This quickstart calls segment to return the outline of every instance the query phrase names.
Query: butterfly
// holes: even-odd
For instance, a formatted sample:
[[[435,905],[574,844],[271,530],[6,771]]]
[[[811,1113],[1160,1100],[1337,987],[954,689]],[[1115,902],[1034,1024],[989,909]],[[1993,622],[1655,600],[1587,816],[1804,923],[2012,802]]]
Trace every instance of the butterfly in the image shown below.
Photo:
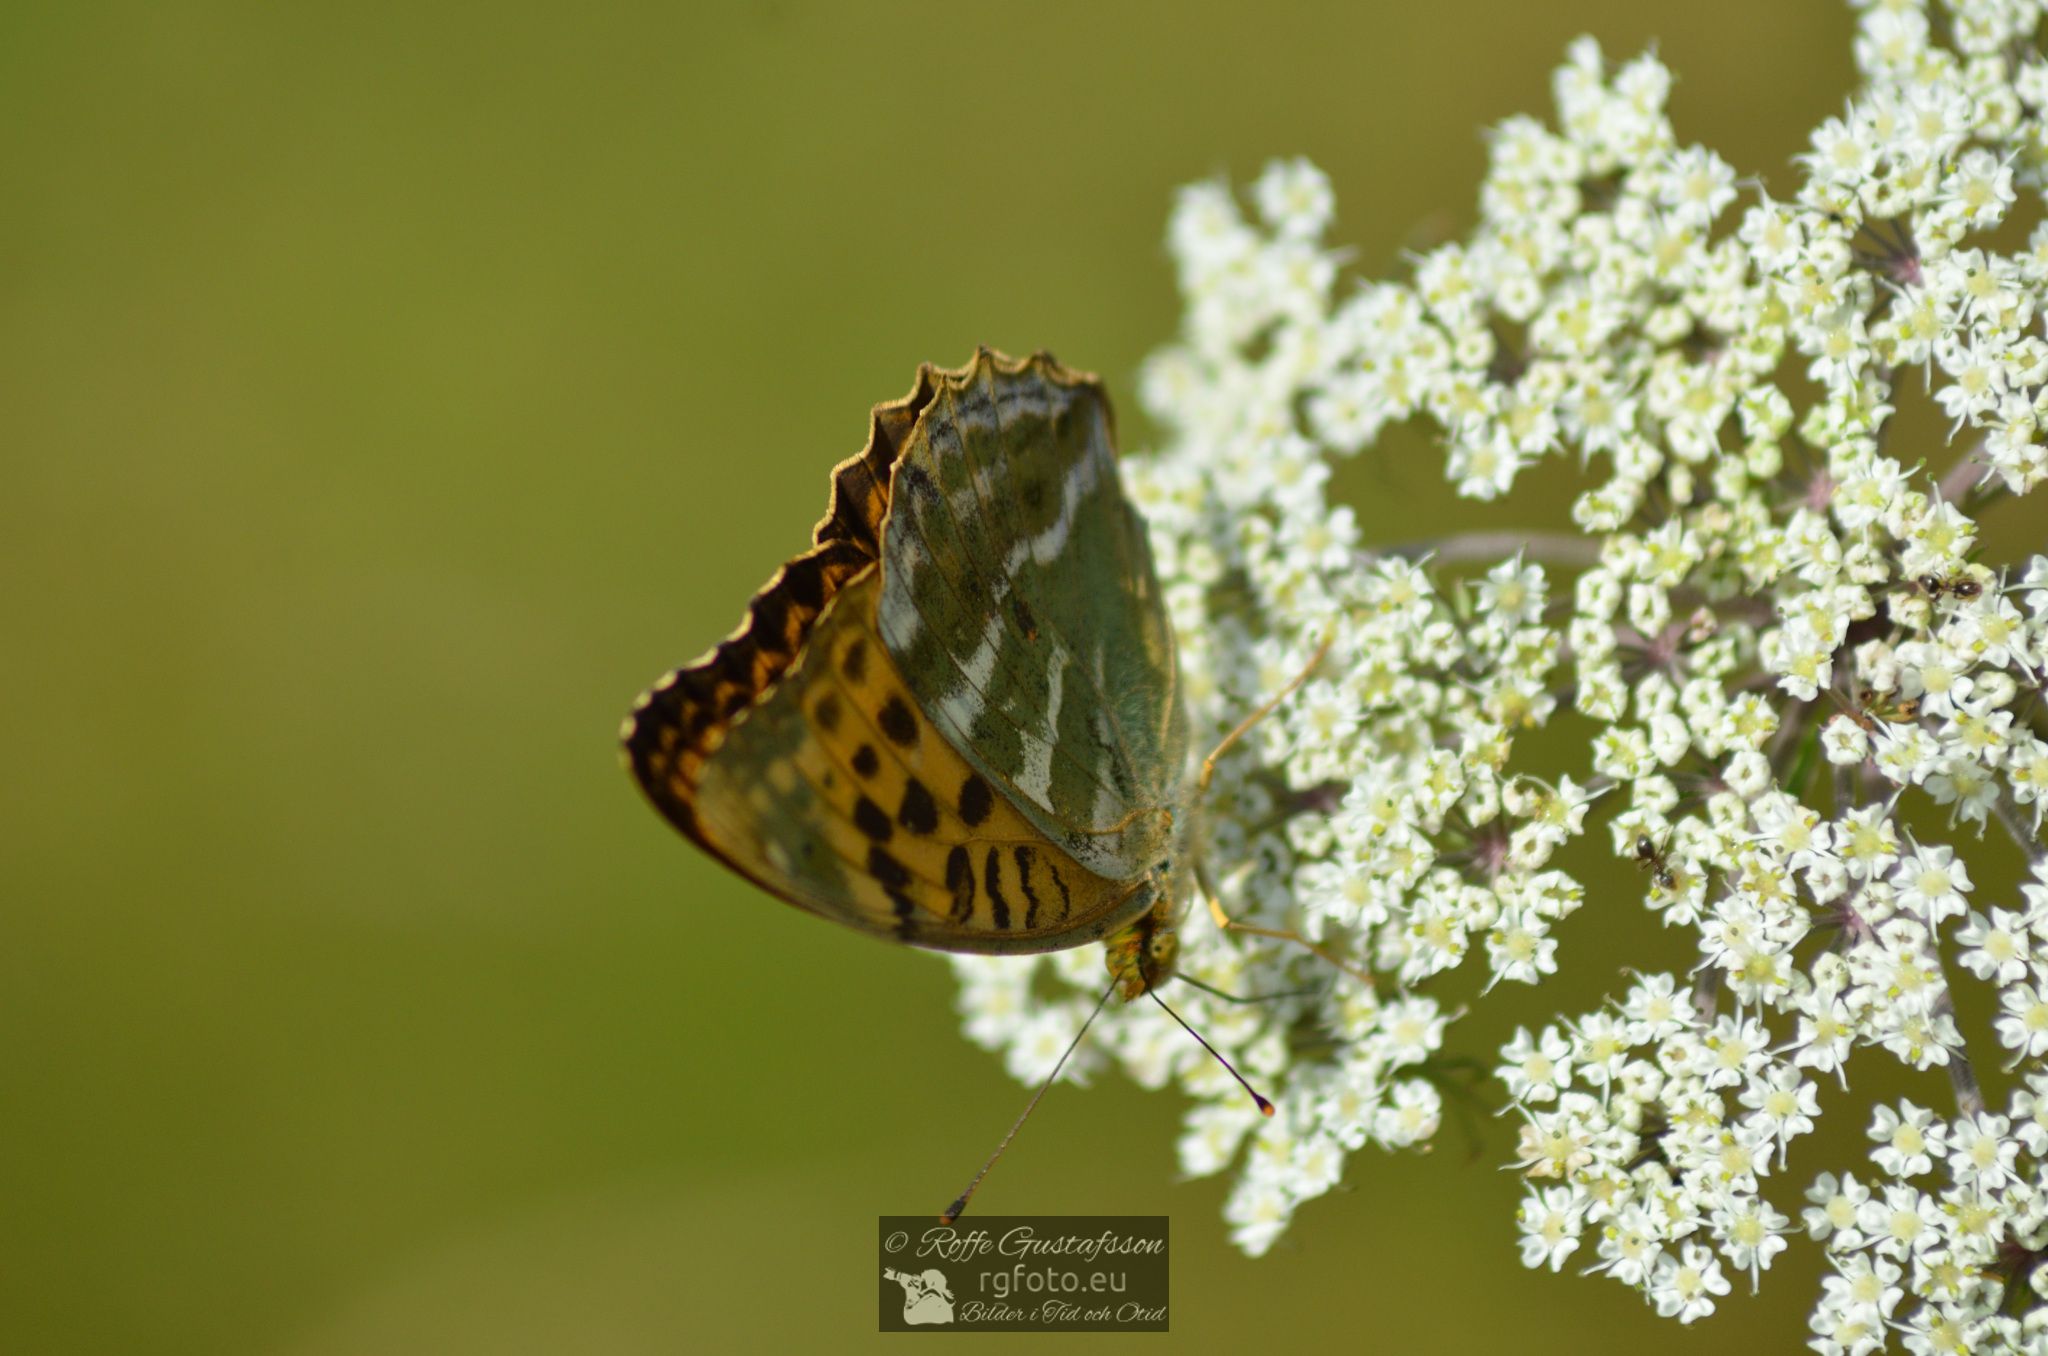
[[[649,800],[684,835],[730,869],[798,908],[881,938],[948,952],[1039,953],[1105,940],[1115,986],[1128,1001],[1171,975],[1176,946],[1172,920],[1190,844],[1191,770],[1174,643],[1142,521],[1120,491],[1111,402],[1096,376],[1063,367],[1046,352],[1015,360],[984,347],[957,371],[922,365],[907,397],[873,407],[867,447],[834,469],[829,507],[806,551],[785,563],[755,596],[737,630],[696,661],[665,676],[638,700],[622,726],[623,759]]]

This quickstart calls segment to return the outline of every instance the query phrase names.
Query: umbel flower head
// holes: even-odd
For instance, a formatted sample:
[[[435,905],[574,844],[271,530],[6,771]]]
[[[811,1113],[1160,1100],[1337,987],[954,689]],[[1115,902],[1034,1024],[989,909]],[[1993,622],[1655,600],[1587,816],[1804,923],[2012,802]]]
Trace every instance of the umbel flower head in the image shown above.
[[[1557,924],[1582,907],[1636,907],[1565,869],[1591,848],[1637,864],[1641,907],[1694,943],[1690,972],[1612,975],[1605,1003],[1515,1033],[1482,1089],[1511,1120],[1524,1263],[1611,1277],[1681,1324],[1700,1319],[1794,1245],[1822,1248],[1831,1269],[1810,1315],[1820,1352],[2048,1350],[2048,702],[2048,558],[1984,559],[1979,520],[2031,521],[2025,498],[2048,474],[2047,72],[2034,0],[1865,0],[1854,47],[1862,81],[1842,114],[1817,127],[1782,200],[1676,134],[1664,111],[1671,75],[1648,55],[1617,66],[1582,39],[1554,75],[1555,119],[1513,118],[1496,129],[1471,237],[1427,252],[1404,280],[1340,279],[1330,184],[1306,161],[1271,165],[1243,199],[1218,182],[1183,190],[1168,232],[1187,306],[1183,335],[1147,366],[1143,394],[1167,445],[1123,467],[1151,530],[1196,727],[1218,737],[1335,637],[1317,674],[1224,760],[1205,812],[1205,871],[1235,915],[1314,938],[1342,969],[1288,941],[1220,933],[1195,909],[1182,942],[1182,972],[1251,1004],[1184,990],[1189,1018],[1279,1103],[1270,1121],[1158,1011],[1139,1004],[1108,1014],[1069,1072],[1116,1066],[1143,1085],[1192,1093],[1179,1155],[1189,1174],[1237,1173],[1225,1214],[1240,1247],[1263,1253],[1360,1147],[1410,1151],[1436,1137],[1458,1084],[1445,1049],[1450,971],[1472,975],[1460,993],[1545,983],[1561,963]],[[1333,465],[1411,421],[1433,430],[1459,496],[1503,499],[1535,462],[1565,457],[1581,478],[1569,526],[1392,549],[1371,543],[1327,491]],[[966,1030],[1028,1081],[1049,1072],[1100,987],[1093,955],[957,960]],[[1868,1160],[1794,1170],[1795,1147],[1853,1071],[1885,1063],[1947,1074],[1942,1106],[1882,1102],[1870,1113]],[[1938,404],[1951,442],[1901,447],[1891,437],[1899,400]],[[1967,1049],[1952,984],[1996,1014]],[[2026,884],[1982,889],[2016,845]]]

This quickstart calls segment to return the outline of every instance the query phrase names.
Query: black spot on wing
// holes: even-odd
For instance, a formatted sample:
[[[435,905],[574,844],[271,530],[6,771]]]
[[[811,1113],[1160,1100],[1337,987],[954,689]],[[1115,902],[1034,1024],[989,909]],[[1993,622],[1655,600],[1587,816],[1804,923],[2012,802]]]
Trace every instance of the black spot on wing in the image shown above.
[[[918,737],[917,719],[899,695],[892,694],[885,703],[878,714],[878,722],[883,732],[891,741],[905,748],[915,747]]]
[[[824,557],[816,555],[805,555],[789,563],[784,569],[784,586],[792,600],[807,611],[815,612],[823,606],[825,598]]]
[[[770,588],[757,595],[750,606],[752,618],[752,637],[759,648],[776,653],[788,653],[790,649],[788,598],[781,590]]]
[[[813,709],[816,722],[823,731],[830,733],[837,729],[841,716],[841,709],[837,695],[828,692],[817,701]]]
[[[873,747],[864,743],[857,750],[852,761],[852,765],[857,774],[863,778],[872,779],[879,770],[879,759]]]
[[[908,779],[898,813],[898,822],[911,833],[925,835],[935,832],[938,826],[938,813],[936,804],[929,792],[917,778],[913,776]]]
[[[1019,844],[1012,851],[1018,870],[1021,884],[1027,903],[1023,926],[1028,930],[1036,927],[1040,901],[1031,883],[1030,874],[1034,854],[1030,846]]]
[[[914,921],[915,903],[898,890],[885,888],[885,893],[891,903],[897,918],[896,933],[900,940],[908,941],[915,937],[917,931]]]
[[[862,684],[864,677],[867,654],[865,637],[856,636],[846,648],[842,656],[841,665],[842,671],[849,681],[856,685]]]
[[[1071,897],[1069,889],[1059,871],[1057,864],[1048,861],[1049,873],[1061,897],[1061,922],[1071,914]]]
[[[1008,931],[1010,926],[1008,904],[1001,892],[1000,880],[1001,870],[1001,849],[992,846],[988,849],[985,859],[984,886],[991,900],[993,926],[1000,931]]]
[[[902,892],[911,884],[911,875],[907,868],[878,844],[870,847],[867,864],[870,873],[887,891]]]
[[[877,843],[887,843],[892,835],[892,826],[888,817],[877,804],[865,795],[861,795],[857,801],[853,813],[854,822],[861,832]]]
[[[956,923],[965,921],[971,916],[975,893],[975,881],[973,865],[965,845],[956,845],[949,852],[946,867],[946,885],[953,898],[949,917]]]
[[[988,818],[993,806],[993,794],[988,784],[978,773],[970,773],[963,785],[959,797],[959,812],[962,819],[969,828],[977,827]]]

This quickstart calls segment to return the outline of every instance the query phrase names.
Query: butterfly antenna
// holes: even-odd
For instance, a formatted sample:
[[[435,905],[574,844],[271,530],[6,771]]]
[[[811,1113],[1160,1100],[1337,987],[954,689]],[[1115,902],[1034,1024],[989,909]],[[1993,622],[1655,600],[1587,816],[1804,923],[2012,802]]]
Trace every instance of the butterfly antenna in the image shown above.
[[[1040,1085],[1023,1111],[962,1193],[940,1216],[940,1222],[950,1225],[964,1212],[969,1201],[995,1163],[1007,1148],[1062,1070],[1111,996],[1117,991],[1118,981],[1113,979],[1050,1073]]]
[[[1278,692],[1248,715],[1221,740],[1202,762],[1197,783],[1198,794],[1206,791],[1213,777],[1217,762],[1240,739],[1305,683],[1327,655],[1335,639],[1335,626],[1324,636],[1308,663]]]
[[[1201,1045],[1244,1089],[1253,1099],[1264,1116],[1271,1117],[1275,1111],[1274,1105],[1254,1089],[1238,1070],[1199,1033],[1157,995],[1156,991],[1148,987],[1145,991],[1159,1007]]]

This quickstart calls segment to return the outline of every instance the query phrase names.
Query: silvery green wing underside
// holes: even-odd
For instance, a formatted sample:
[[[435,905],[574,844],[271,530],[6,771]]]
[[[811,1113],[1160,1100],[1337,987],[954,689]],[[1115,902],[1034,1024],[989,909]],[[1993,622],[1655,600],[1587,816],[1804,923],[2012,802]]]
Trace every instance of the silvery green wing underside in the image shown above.
[[[883,537],[879,630],[920,707],[956,748],[1034,824],[1081,863],[1110,879],[1132,879],[1168,858],[1186,777],[1187,737],[1171,635],[1141,521],[1122,496],[1115,463],[1112,410],[1098,380],[1060,367],[1046,353],[1012,361],[983,348],[965,370],[933,373],[936,387],[897,459]]]

